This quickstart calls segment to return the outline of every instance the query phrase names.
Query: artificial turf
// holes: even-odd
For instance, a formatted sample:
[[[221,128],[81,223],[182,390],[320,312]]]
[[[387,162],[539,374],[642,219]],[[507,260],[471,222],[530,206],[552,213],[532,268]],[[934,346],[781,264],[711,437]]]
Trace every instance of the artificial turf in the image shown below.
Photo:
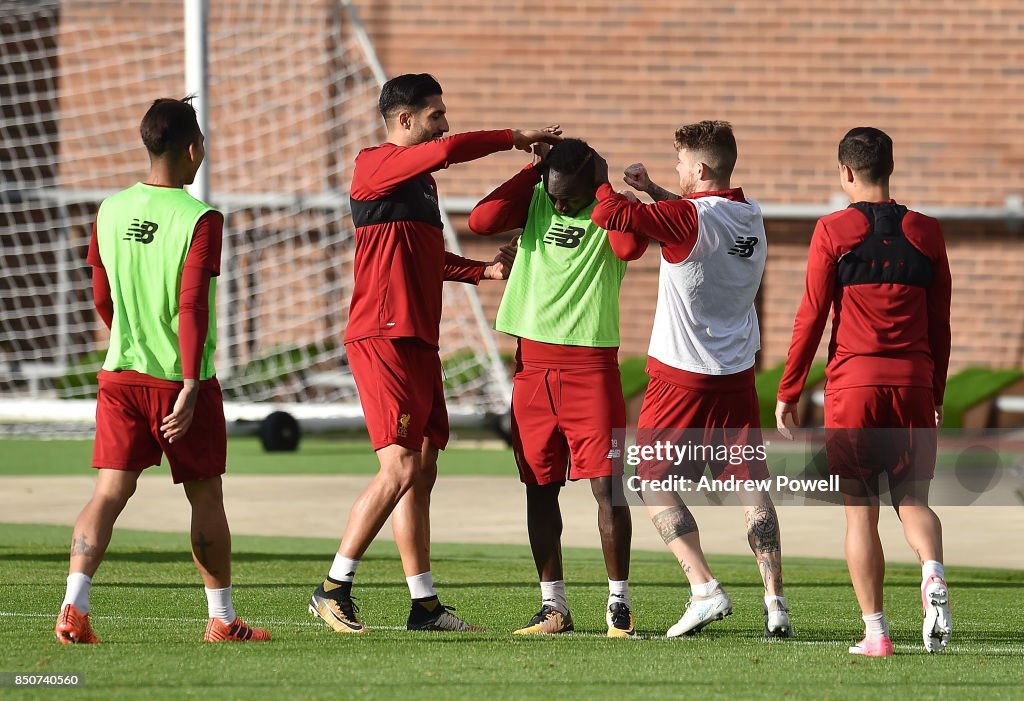
[[[599,551],[571,549],[564,554],[568,594],[578,634],[535,639],[511,636],[538,608],[539,598],[531,556],[526,547],[435,544],[432,564],[442,600],[489,632],[467,634],[411,633],[402,631],[409,600],[394,544],[377,542],[365,556],[354,592],[371,633],[363,636],[337,635],[308,616],[308,596],[328,567],[337,539],[234,538],[235,604],[247,622],[268,626],[274,640],[260,644],[201,644],[206,614],[202,589],[188,554],[186,535],[116,531],[106,560],[95,579],[92,599],[93,623],[102,645],[59,646],[52,633],[67,568],[68,527],[0,525],[0,671],[85,675],[86,687],[62,692],[79,698],[440,699],[584,698],[699,699],[1019,698],[1024,688],[1024,571],[956,568],[948,572],[955,620],[954,642],[944,654],[927,655],[920,643],[919,571],[916,567],[891,565],[886,574],[886,606],[898,655],[885,659],[855,658],[845,648],[860,636],[861,626],[844,562],[787,558],[786,581],[797,639],[773,642],[762,641],[761,590],[751,558],[710,556],[711,564],[733,598],[735,614],[691,638],[671,640],[660,637],[682,612],[686,595],[678,569],[666,553],[635,552],[631,575],[633,603],[641,640],[604,638],[605,573]],[[21,691],[17,698],[52,698],[53,690]]]

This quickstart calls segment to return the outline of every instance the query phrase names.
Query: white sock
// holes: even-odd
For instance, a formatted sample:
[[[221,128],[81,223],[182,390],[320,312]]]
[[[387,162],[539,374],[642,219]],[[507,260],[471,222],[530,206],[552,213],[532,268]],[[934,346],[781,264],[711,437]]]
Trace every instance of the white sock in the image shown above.
[[[208,605],[208,614],[210,618],[216,618],[226,624],[230,624],[234,622],[236,615],[232,602],[232,587],[229,585],[228,587],[217,589],[204,588],[206,594]]]
[[[862,616],[865,626],[865,633],[867,638],[875,638],[889,635],[889,628],[883,612],[874,613]]]
[[[937,576],[944,581],[944,565],[940,562],[933,560],[928,560],[923,562],[922,567],[922,580],[927,582],[931,576]]]
[[[628,579],[619,581],[608,579],[609,590],[608,607],[615,603],[622,603],[631,608],[631,602],[629,592],[629,584]]]
[[[83,613],[89,613],[90,609],[90,598],[91,578],[83,573],[71,573],[67,578],[67,584],[66,593],[60,609],[63,609],[66,604],[73,604],[77,609]]]
[[[329,579],[339,582],[353,582],[358,565],[360,561],[347,558],[339,554],[336,554],[332,565],[328,574]]]
[[[773,610],[788,610],[788,605],[785,596],[764,595],[764,603],[768,611],[773,611],[772,604],[777,602],[777,607]]]
[[[542,604],[549,605],[566,615],[568,611],[564,580],[556,580],[558,581],[540,582],[542,598]]]
[[[433,583],[431,571],[426,572],[406,578],[410,593],[411,599],[428,599],[436,596],[436,591]]]
[[[691,591],[694,596],[709,596],[715,592],[716,590],[720,588],[720,584],[717,579],[713,579],[705,583],[699,584],[691,584]]]

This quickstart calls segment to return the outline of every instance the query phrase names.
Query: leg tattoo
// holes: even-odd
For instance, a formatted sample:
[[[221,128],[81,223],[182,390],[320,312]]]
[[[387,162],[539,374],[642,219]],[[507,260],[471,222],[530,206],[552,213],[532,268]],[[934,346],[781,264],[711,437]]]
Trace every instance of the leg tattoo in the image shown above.
[[[746,513],[748,537],[751,547],[756,554],[771,553],[776,553],[781,550],[780,537],[777,516],[773,506],[759,506]]]
[[[772,505],[756,507],[746,513],[748,540],[757,560],[764,585],[766,591],[782,595],[783,585],[781,562],[781,543],[777,515]]]
[[[675,539],[697,531],[697,525],[689,509],[684,505],[680,505],[668,509],[659,513],[651,520],[666,544],[670,543]]]
[[[209,561],[207,549],[214,545],[213,541],[208,541],[200,531],[198,540],[193,543],[193,550],[200,565],[212,575],[216,575],[217,571],[213,570],[209,565]]]
[[[87,538],[85,534],[81,534],[80,536],[73,538],[70,550],[70,555],[73,557],[77,556],[94,557],[97,552],[97,547],[87,543]]]

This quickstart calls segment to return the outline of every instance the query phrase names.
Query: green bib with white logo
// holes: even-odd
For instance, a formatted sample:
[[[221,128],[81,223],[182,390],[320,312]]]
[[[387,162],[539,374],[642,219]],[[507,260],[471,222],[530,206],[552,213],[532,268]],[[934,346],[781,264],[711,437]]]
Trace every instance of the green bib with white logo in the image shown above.
[[[103,367],[107,371],[132,370],[162,379],[179,381],[183,379],[179,339],[179,301],[181,276],[196,225],[201,217],[213,208],[189,195],[184,189],[159,187],[139,183],[104,200],[97,215],[97,241],[101,259],[110,283],[114,312],[110,344]],[[199,379],[204,380],[215,376],[213,358],[216,345],[215,278],[211,278],[209,294],[209,327],[203,352]]]
[[[534,191],[525,228],[520,239],[519,248],[497,315],[495,329],[508,334],[544,343],[594,347],[617,347],[619,343],[619,292],[627,264],[617,258],[611,248],[606,230],[591,222],[590,215],[596,201],[575,215],[566,217],[556,211],[544,189],[543,183],[538,183]]]

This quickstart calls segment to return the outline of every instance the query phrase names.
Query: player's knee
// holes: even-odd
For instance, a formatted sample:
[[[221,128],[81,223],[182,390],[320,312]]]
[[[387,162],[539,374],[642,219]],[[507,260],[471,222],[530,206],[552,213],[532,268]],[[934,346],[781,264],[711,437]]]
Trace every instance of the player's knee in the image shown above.
[[[528,484],[526,487],[527,500],[528,506],[545,506],[557,508],[561,485],[559,484],[535,485]]]
[[[223,503],[222,481],[219,475],[208,479],[187,481],[183,483],[184,490],[189,501],[193,506],[204,505],[217,505]]]
[[[602,477],[590,479],[593,496],[601,509],[613,507],[613,486],[611,477]]]
[[[438,470],[436,456],[431,460],[424,460],[415,474],[415,482],[418,487],[422,488],[431,489],[436,482]]]
[[[119,510],[123,509],[136,490],[137,483],[133,482],[125,482],[115,486],[108,486],[100,487],[98,486],[93,496],[93,501],[105,509],[115,509]]]
[[[420,468],[418,461],[409,459],[397,459],[381,465],[381,475],[389,484],[395,490],[399,493],[403,493],[409,490],[417,481],[420,476]]]

